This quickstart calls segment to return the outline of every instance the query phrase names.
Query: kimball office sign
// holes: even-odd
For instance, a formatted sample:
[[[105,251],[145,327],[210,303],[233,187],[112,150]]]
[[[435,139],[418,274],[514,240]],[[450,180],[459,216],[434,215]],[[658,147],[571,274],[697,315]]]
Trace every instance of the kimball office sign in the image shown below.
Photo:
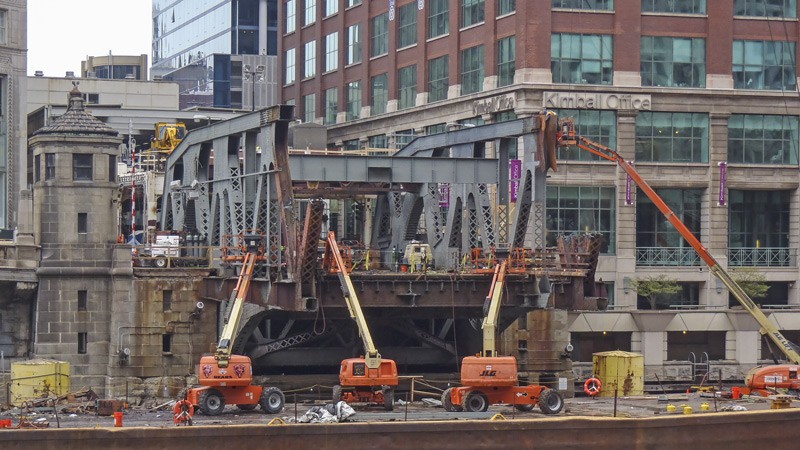
[[[651,99],[650,95],[617,94],[611,93],[586,93],[564,92],[553,92],[545,91],[543,97],[544,108],[563,109],[592,109],[625,110],[651,110]]]

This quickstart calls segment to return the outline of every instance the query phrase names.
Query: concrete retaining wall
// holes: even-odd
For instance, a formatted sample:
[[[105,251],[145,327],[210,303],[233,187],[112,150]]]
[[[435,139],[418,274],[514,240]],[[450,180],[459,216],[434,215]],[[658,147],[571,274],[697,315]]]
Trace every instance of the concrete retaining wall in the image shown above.
[[[574,417],[505,421],[448,421],[294,425],[242,425],[219,427],[124,428],[24,430],[0,430],[0,448],[14,448],[104,450],[157,448],[196,448],[205,450],[242,448],[335,450],[368,448],[385,450],[413,448],[417,450],[430,449],[543,449],[564,450],[570,448],[617,449],[723,449],[727,450],[767,448],[771,450],[796,449],[800,438],[800,408],[790,410],[735,413],[702,414],[641,419],[625,419]]]

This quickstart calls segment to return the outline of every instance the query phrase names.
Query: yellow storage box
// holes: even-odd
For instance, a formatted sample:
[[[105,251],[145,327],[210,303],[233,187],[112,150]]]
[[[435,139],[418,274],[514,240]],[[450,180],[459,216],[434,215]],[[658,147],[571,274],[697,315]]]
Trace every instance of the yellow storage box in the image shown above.
[[[15,362],[11,364],[11,371],[10,402],[19,407],[23,401],[65,395],[70,391],[70,368],[68,362],[44,359],[36,359],[22,362]]]
[[[644,394],[644,360],[642,354],[628,352],[616,350],[612,351],[593,353],[593,372],[595,377],[600,379],[602,387],[599,397],[613,397],[616,388],[619,396],[635,396]]]

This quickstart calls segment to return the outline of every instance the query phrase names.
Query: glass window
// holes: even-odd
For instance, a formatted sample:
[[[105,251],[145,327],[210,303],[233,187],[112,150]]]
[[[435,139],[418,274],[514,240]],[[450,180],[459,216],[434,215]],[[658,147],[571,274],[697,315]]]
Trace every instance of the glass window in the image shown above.
[[[613,0],[552,0],[552,8],[586,9],[589,10],[606,10],[613,11],[614,7],[614,3]]]
[[[515,6],[516,0],[497,0],[497,16],[506,15],[504,14],[509,14],[515,11]]]
[[[388,139],[386,135],[378,135],[374,136],[368,136],[368,144],[369,148],[373,148],[388,149]]]
[[[333,88],[325,90],[325,109],[324,124],[335,124],[338,110],[338,92],[337,88]]]
[[[325,0],[325,17],[327,17],[335,14],[338,13],[338,6],[339,0]]]
[[[773,164],[787,164],[796,165],[798,161],[798,116],[762,115],[731,115],[728,124],[728,160],[732,163]]]
[[[347,7],[351,7],[353,6],[360,5],[362,2],[362,0],[347,0]]]
[[[766,248],[789,247],[790,219],[790,204],[793,191],[785,190],[738,190],[730,189],[729,194],[729,248]]]
[[[449,86],[449,55],[445,55],[438,58],[433,59],[429,61],[429,69],[428,73],[429,79],[429,92],[428,101],[433,102],[446,99]]]
[[[461,83],[462,85],[461,94],[465,95],[481,91],[483,87],[484,71],[484,56],[483,45],[478,46],[462,50],[461,55]]]
[[[359,81],[354,81],[347,84],[347,90],[346,120],[352,120],[360,118],[361,100],[361,90]]]
[[[694,262],[697,258],[694,250],[650,199],[639,189],[637,193],[636,220],[636,247],[686,248],[691,251],[690,259]],[[704,189],[655,189],[657,193],[676,215],[698,239],[701,239],[701,203],[703,199]],[[676,263],[681,260],[676,258]]]
[[[312,93],[307,95],[303,96],[303,100],[304,112],[303,119],[304,123],[311,123],[315,121],[316,115],[316,97],[314,93]]]
[[[296,5],[295,0],[288,0],[286,3],[286,33],[290,33],[295,31],[296,27]]]
[[[449,0],[429,0],[428,19],[428,25],[427,36],[429,39],[449,33]]]
[[[78,290],[77,292],[78,296],[77,301],[78,299],[77,307],[78,311],[87,311],[88,299],[88,291],[84,290]]]
[[[639,112],[636,119],[636,161],[672,162],[708,162],[708,151],[709,121],[708,114],[694,113],[643,112]]]
[[[41,180],[41,155],[36,155],[34,159],[35,159],[34,166],[34,181],[37,182]]]
[[[45,180],[50,180],[55,179],[56,168],[55,161],[55,153],[45,153]]]
[[[416,65],[412,65],[398,70],[398,109],[403,109],[415,106],[415,102],[417,91],[417,85],[416,76],[417,74]]]
[[[305,0],[305,20],[304,25],[308,25],[314,23],[316,18],[316,0]]]
[[[336,70],[338,67],[338,32],[334,32],[326,36],[325,43],[325,72]]]
[[[8,43],[7,32],[7,24],[8,10],[0,10],[0,44],[4,45]]]
[[[485,17],[485,5],[484,0],[462,0],[462,11],[461,28],[466,27],[483,22]]]
[[[360,143],[359,139],[353,139],[351,140],[347,140],[343,142],[343,150],[348,151],[353,151],[360,150]]]
[[[117,182],[117,159],[116,155],[108,155],[108,180],[111,182]]]
[[[576,132],[580,135],[606,146],[616,149],[616,112],[609,110],[581,110],[562,109],[557,110],[559,117],[565,118],[570,117],[575,120]],[[557,151],[557,159],[562,160],[587,161],[597,161],[602,159],[598,156],[574,146],[567,147],[559,147]]]
[[[415,133],[413,129],[406,130],[402,130],[395,133],[395,147],[399,149],[403,147],[412,141],[415,137]]]
[[[733,15],[738,16],[777,17],[786,18],[797,18],[797,4],[796,0],[734,0],[734,6]]]
[[[348,65],[362,62],[361,61],[361,41],[360,24],[355,24],[348,27],[347,34],[347,63]]]
[[[77,232],[80,233],[87,233],[88,231],[88,213],[78,213],[77,216]]]
[[[515,65],[515,44],[516,46],[515,36],[501,39],[498,42],[498,52],[497,57],[498,65],[497,69],[498,79],[498,87],[510,85],[514,83]]]
[[[386,54],[388,53],[388,13],[383,13],[371,19],[371,43],[370,56],[374,57]]]
[[[698,38],[679,38],[643,36],[641,40],[641,74],[643,86],[700,87],[705,87],[705,40]]]
[[[446,123],[441,123],[439,124],[431,125],[425,127],[425,134],[428,135],[443,133],[447,131],[447,128]]]
[[[388,75],[384,73],[371,78],[371,115],[382,114],[386,112],[386,108],[388,101]]]
[[[796,85],[795,54],[795,42],[771,41],[745,41],[735,40],[733,44],[733,68],[734,88],[743,89],[794,90]]]
[[[304,78],[308,78],[316,76],[316,41],[311,41],[306,43],[304,51],[305,56],[304,73]]]
[[[601,251],[605,253],[614,253],[615,245],[615,188],[609,187],[548,186],[546,203],[547,231],[547,245],[553,247],[557,245],[557,239],[559,235],[581,234],[588,232],[598,232],[604,235],[603,247]]]
[[[88,346],[88,332],[80,332],[76,334],[78,334],[77,353],[80,354],[86,354]]]
[[[73,154],[73,180],[79,181],[92,180],[93,170],[93,154]]]
[[[706,14],[706,0],[642,0],[642,12],[648,12],[671,13],[692,14]]]
[[[285,84],[291,84],[295,82],[296,70],[295,49],[291,48],[286,51],[285,64]]]
[[[399,7],[398,11],[397,40],[397,47],[401,48],[413,45],[417,43],[417,3],[410,3]]]
[[[613,69],[613,38],[609,35],[590,35],[555,33],[551,39],[551,66],[554,83],[587,84],[599,84],[608,85],[612,83]]]

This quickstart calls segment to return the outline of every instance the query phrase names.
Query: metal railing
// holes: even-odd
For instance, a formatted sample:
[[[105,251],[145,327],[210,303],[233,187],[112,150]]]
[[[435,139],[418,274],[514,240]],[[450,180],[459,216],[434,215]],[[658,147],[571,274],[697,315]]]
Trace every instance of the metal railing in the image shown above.
[[[797,263],[797,249],[786,247],[762,247],[758,248],[746,247],[730,248],[728,252],[728,265],[734,267],[796,267]]]
[[[636,247],[636,266],[699,266],[701,263],[699,256],[693,248],[671,247]]]

